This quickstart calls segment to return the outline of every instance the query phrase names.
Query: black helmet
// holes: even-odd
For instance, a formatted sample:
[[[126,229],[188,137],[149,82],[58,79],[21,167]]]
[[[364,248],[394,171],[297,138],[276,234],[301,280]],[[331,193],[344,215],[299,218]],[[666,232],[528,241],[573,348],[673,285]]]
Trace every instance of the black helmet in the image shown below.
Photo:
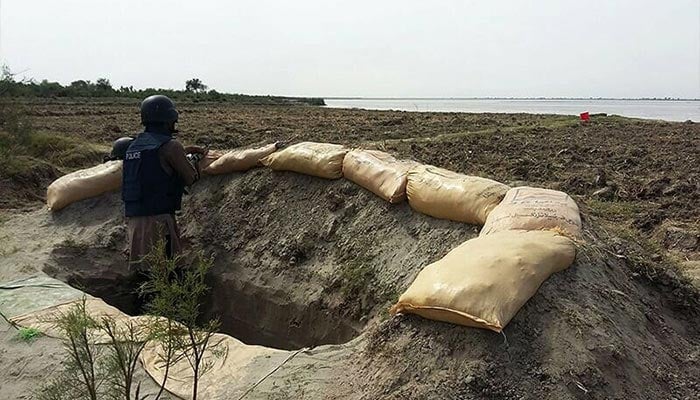
[[[113,160],[124,160],[127,151],[129,147],[134,139],[130,137],[123,137],[116,140],[113,145],[111,152],[108,159]]]
[[[162,95],[152,95],[143,100],[140,107],[142,124],[145,125],[153,123],[162,123],[171,124],[178,121],[178,113],[172,100],[166,96]]]

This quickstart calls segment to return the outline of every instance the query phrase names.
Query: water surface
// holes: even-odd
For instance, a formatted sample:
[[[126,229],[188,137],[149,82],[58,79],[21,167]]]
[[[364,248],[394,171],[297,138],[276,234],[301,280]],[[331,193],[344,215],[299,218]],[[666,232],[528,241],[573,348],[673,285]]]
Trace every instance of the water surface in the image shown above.
[[[347,99],[337,98],[325,100],[328,107],[341,108],[356,108],[378,110],[424,111],[439,112],[459,112],[482,113],[486,112],[503,113],[524,113],[577,115],[583,112],[613,114],[622,116],[673,121],[684,121],[689,120],[700,121],[700,101],[686,100],[583,100],[525,99]]]

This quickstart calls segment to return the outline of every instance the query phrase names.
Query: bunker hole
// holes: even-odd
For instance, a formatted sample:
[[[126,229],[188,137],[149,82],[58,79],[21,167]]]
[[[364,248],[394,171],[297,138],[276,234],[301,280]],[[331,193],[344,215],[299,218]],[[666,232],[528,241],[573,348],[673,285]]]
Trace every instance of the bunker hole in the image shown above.
[[[264,346],[287,350],[291,350],[328,344],[338,344],[346,342],[359,335],[363,327],[361,322],[342,316],[337,310],[327,309],[320,300],[305,301],[296,300],[282,288],[270,288],[226,274],[210,273],[207,279],[211,289],[202,303],[203,320],[217,317],[221,323],[220,332],[236,338],[247,344]],[[58,247],[52,251],[52,262],[43,269],[45,273],[104,301],[130,315],[141,314],[135,283],[128,278],[126,262],[120,252],[99,248]]]

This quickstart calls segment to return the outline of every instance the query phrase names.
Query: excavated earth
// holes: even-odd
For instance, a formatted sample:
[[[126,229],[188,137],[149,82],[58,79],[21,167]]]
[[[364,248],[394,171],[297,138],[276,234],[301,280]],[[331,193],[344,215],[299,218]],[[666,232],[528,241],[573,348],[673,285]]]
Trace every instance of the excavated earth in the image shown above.
[[[247,398],[304,398],[615,399],[697,399],[700,392],[700,296],[678,262],[678,253],[690,262],[697,260],[697,251],[683,234],[696,229],[697,165],[688,164],[685,173],[670,167],[698,159],[698,153],[686,150],[699,141],[697,126],[607,119],[598,125],[578,127],[567,117],[511,116],[503,116],[322,110],[246,108],[241,114],[258,112],[268,125],[290,126],[291,116],[307,114],[310,121],[333,117],[332,124],[344,125],[359,115],[370,131],[398,131],[401,124],[412,124],[405,140],[368,134],[364,137],[338,135],[337,141],[383,148],[417,160],[510,183],[524,182],[570,191],[582,207],[585,241],[579,248],[574,265],[548,279],[501,334],[406,316],[388,316],[387,309],[423,267],[477,234],[479,227],[431,218],[412,211],[407,204],[391,205],[346,180],[334,181],[266,169],[203,179],[186,199],[180,226],[189,245],[213,257],[214,265],[209,281],[212,289],[205,306],[208,315],[221,318],[222,331],[250,344],[292,349],[341,344],[334,362],[289,376],[272,376]],[[39,208],[3,214],[0,235],[4,251],[0,263],[0,282],[44,272],[102,298],[126,312],[135,314],[132,289],[126,283],[125,229],[118,193],[78,202],[55,214]],[[0,385],[3,392],[21,399],[58,365],[60,350],[57,340],[43,337],[33,344],[17,343],[11,327],[0,325]],[[638,154],[619,154],[625,142],[651,136],[655,128],[667,141],[658,140],[658,155],[669,161],[674,150],[680,160],[665,166],[655,163],[650,145]],[[592,197],[596,169],[607,170],[607,180],[615,183],[613,199]],[[623,175],[644,184],[663,168],[667,180],[658,191],[648,184],[634,191]],[[676,247],[664,245],[669,227],[683,231]],[[430,138],[415,121],[421,119],[444,136]],[[241,144],[255,143],[278,135],[260,132]],[[468,124],[481,124],[473,135],[465,131]],[[321,140],[327,136],[311,133],[302,138]],[[646,221],[660,212],[664,217]],[[535,140],[549,134],[552,140]],[[612,147],[616,131],[619,143]]]

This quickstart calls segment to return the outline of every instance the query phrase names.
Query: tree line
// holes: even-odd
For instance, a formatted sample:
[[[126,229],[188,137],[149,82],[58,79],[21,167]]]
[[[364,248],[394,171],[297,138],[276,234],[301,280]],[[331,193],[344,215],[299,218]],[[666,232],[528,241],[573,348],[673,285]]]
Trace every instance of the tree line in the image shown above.
[[[325,105],[323,98],[304,98],[273,96],[257,96],[240,94],[222,93],[207,87],[198,77],[186,81],[184,90],[154,88],[136,89],[132,86],[122,86],[115,88],[107,78],[100,78],[93,82],[89,80],[76,80],[67,85],[63,85],[58,82],[51,82],[45,79],[38,82],[32,79],[19,80],[7,67],[3,67],[0,76],[0,97],[14,98],[127,98],[142,99],[154,94],[163,94],[176,100],[195,101],[227,102],[249,104],[279,104],[302,103],[313,105]]]

